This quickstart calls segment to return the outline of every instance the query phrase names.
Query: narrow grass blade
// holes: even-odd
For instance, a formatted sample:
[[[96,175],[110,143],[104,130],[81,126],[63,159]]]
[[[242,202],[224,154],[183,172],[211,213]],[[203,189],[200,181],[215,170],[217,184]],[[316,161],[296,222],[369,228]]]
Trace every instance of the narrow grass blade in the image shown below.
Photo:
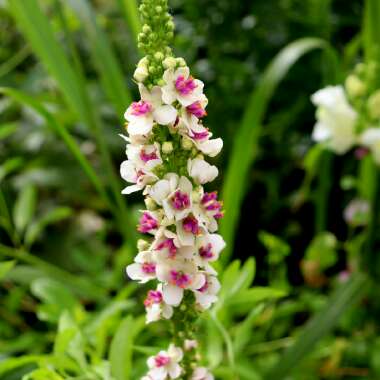
[[[292,43],[287,46],[274,58],[265,71],[259,84],[252,94],[247,106],[240,126],[235,136],[230,159],[225,178],[222,194],[226,211],[226,217],[222,219],[220,227],[223,236],[227,243],[222,259],[225,264],[231,255],[239,217],[241,204],[243,200],[247,187],[243,181],[248,177],[248,172],[257,154],[258,148],[258,142],[261,132],[262,122],[272,96],[276,88],[293,65],[304,55],[316,49],[320,49],[329,50],[331,56],[335,56],[331,48],[326,41],[316,38],[303,38]]]
[[[140,20],[138,12],[137,0],[117,0],[120,8],[124,14],[125,20],[129,28],[130,29],[135,41],[137,42],[137,38],[139,31],[140,33],[141,25]]]
[[[125,82],[122,70],[111,45],[107,37],[96,21],[96,15],[90,3],[86,0],[76,1],[78,0],[69,0],[64,3],[71,7],[79,17],[88,37],[89,46],[94,62],[99,73],[104,90],[109,99],[114,106],[118,115],[123,115],[125,109],[132,99]]]
[[[325,307],[311,319],[299,336],[294,345],[289,348],[280,359],[277,365],[266,375],[265,379],[270,380],[281,380],[285,378],[312,350],[321,338],[325,336],[337,323],[346,310],[355,305],[363,296],[368,291],[369,279],[365,274],[359,273],[355,273],[351,278],[348,283],[342,284],[338,289],[334,291]]]
[[[21,104],[31,108],[46,120],[47,125],[62,139],[73,156],[77,161],[101,197],[112,211],[114,208],[113,204],[109,198],[105,189],[103,186],[101,181],[91,165],[81,151],[77,143],[67,130],[55,120],[53,116],[47,111],[43,105],[33,98],[15,89],[0,87],[0,93],[10,97]]]

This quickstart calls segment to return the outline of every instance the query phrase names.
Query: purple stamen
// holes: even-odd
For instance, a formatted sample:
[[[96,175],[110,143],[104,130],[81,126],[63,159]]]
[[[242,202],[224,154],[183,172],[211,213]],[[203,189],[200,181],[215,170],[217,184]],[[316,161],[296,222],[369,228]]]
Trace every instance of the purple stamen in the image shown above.
[[[149,290],[147,297],[144,301],[144,303],[145,307],[149,307],[153,305],[154,304],[159,304],[162,302],[163,298],[162,293],[159,291]]]
[[[188,194],[180,191],[181,190],[177,190],[174,194],[171,200],[172,206],[177,210],[183,210],[189,207],[190,205],[190,199]]]
[[[174,243],[174,239],[173,239],[167,238],[169,239],[166,239],[157,246],[157,249],[160,250],[167,248],[169,252],[169,258],[175,258],[177,252],[177,248]]]
[[[199,254],[202,258],[207,259],[211,259],[214,255],[212,251],[212,247],[211,243],[209,243],[205,246],[203,246],[199,248]]]
[[[144,212],[141,217],[139,222],[138,231],[142,233],[147,233],[151,231],[156,229],[158,226],[158,222],[154,217],[153,219],[152,215],[147,212]]]
[[[181,288],[185,288],[191,283],[191,279],[190,276],[180,271],[172,270],[170,272],[170,281],[172,284],[177,286]]]
[[[198,118],[201,118],[207,115],[207,113],[203,107],[200,101],[197,101],[186,107],[187,111],[191,114],[192,114]]]
[[[134,102],[131,104],[132,110],[132,115],[137,116],[141,116],[146,114],[150,112],[152,108],[150,104],[142,100],[138,101],[140,102]]]
[[[146,152],[143,148],[140,153],[140,157],[142,161],[146,163],[147,162],[151,160],[157,159],[158,157],[155,151],[151,153],[146,153]]]
[[[170,363],[170,358],[168,356],[160,355],[160,354],[156,356],[154,360],[155,360],[155,363],[156,367],[161,367],[165,366]]]
[[[199,226],[198,221],[194,216],[187,216],[183,221],[183,227],[186,232],[189,232],[195,235],[198,235],[201,231]]]
[[[154,274],[156,270],[156,265],[153,263],[146,262],[142,264],[142,271],[146,274]]]
[[[197,86],[194,81],[192,77],[189,77],[187,80],[183,77],[185,76],[179,75],[181,76],[178,76],[175,82],[175,86],[178,92],[182,95],[187,95],[191,93]]]

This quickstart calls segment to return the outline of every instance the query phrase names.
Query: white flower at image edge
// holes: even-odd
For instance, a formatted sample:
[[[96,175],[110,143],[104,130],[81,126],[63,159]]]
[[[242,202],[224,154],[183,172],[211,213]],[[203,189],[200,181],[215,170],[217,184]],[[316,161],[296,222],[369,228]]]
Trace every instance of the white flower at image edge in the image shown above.
[[[125,118],[128,122],[127,130],[130,135],[146,135],[151,131],[155,121],[156,123],[163,125],[167,125],[175,122],[177,115],[177,111],[173,106],[162,104],[162,92],[160,87],[154,86],[150,92],[148,90],[143,84],[139,84],[139,88],[141,96],[141,100],[138,102],[134,102],[129,106],[124,115]]]
[[[218,171],[217,167],[210,164],[204,160],[199,158],[192,159],[194,160],[189,159],[187,167],[189,175],[194,179],[196,183],[201,185],[206,183],[211,182],[218,176]]]
[[[168,378],[172,379],[176,379],[181,375],[182,369],[178,363],[182,360],[183,356],[183,351],[179,348],[171,344],[167,351],[161,351],[155,356],[150,357],[147,362],[149,368],[150,368],[147,379],[151,378],[153,380],[164,380]]]
[[[342,86],[329,86],[314,93],[311,98],[313,104],[318,107],[316,113],[317,122],[314,127],[312,138],[318,142],[324,142],[328,148],[338,154],[343,154],[353,147],[356,142],[355,127],[358,115],[354,109],[349,104]]]
[[[380,128],[369,128],[362,133],[359,139],[360,143],[366,147],[370,150],[373,156],[374,161],[378,164],[380,165]]]
[[[205,368],[203,367],[199,367],[195,369],[190,379],[191,380],[214,380],[214,376]]]

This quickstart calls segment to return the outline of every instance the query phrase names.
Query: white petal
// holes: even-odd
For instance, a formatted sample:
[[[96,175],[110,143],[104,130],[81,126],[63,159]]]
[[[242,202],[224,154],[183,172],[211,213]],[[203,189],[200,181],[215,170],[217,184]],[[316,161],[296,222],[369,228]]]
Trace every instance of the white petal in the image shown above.
[[[128,126],[127,127],[128,133],[131,135],[145,135],[149,133],[152,129],[153,125],[153,117],[150,113],[149,115],[136,117],[133,121],[129,122]]]
[[[205,154],[211,157],[214,157],[219,154],[223,146],[223,140],[220,138],[215,139],[207,140],[198,144],[199,149]]]
[[[188,162],[188,169],[190,176],[194,178],[197,183],[202,184],[213,181],[218,175],[218,169],[214,166],[211,165],[205,161],[197,158]]]
[[[170,186],[169,181],[165,180],[161,180],[152,186],[152,187],[149,192],[149,194],[153,199],[156,203],[161,204],[163,200],[167,198],[170,192]]]
[[[181,375],[182,369],[179,364],[175,363],[169,367],[169,375],[171,379],[176,379]]]
[[[122,190],[122,194],[123,194],[127,195],[141,190],[141,187],[138,185],[130,185],[132,186],[128,186]]]
[[[154,118],[158,124],[165,125],[172,124],[175,122],[177,115],[177,111],[173,106],[169,105],[163,105],[156,108],[153,112],[153,114]]]
[[[164,284],[166,285],[163,285],[163,299],[166,304],[174,306],[178,306],[181,302],[183,297],[183,294],[184,290],[183,289],[173,285],[168,284]]]

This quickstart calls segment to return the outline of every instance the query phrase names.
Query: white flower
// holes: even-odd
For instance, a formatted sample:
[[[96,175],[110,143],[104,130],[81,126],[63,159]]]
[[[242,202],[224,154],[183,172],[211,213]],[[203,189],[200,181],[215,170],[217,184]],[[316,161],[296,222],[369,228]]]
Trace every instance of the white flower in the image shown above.
[[[164,228],[159,229],[155,235],[155,239],[151,247],[156,253],[155,254],[159,263],[168,261],[173,261],[177,256],[177,255],[181,258],[192,259],[194,254],[194,246],[183,246],[178,236],[174,233]]]
[[[164,283],[162,292],[164,301],[169,305],[177,306],[181,303],[185,289],[195,290],[202,288],[206,281],[205,275],[199,272],[197,266],[191,261],[181,261],[178,258],[171,263],[164,264],[157,267],[157,276],[158,280]]]
[[[377,164],[380,164],[380,128],[369,128],[363,132],[359,138],[360,143],[362,144],[370,150],[373,156],[374,160]]]
[[[217,295],[221,287],[219,282],[216,276],[211,275],[207,274],[204,284],[199,289],[193,290],[196,300],[197,304],[204,310],[210,308],[212,304],[218,300]]]
[[[197,158],[193,159],[194,160],[189,159],[187,167],[189,175],[194,179],[196,183],[200,184],[204,184],[213,181],[218,175],[218,170],[216,166],[211,165],[202,159]]]
[[[222,138],[212,139],[209,138],[213,135],[209,132],[208,128],[204,127],[194,115],[186,113],[183,113],[179,125],[179,132],[190,138],[199,150],[203,153],[211,157],[215,157],[221,150],[223,146],[223,142]]]
[[[316,114],[317,119],[312,136],[315,141],[320,142],[324,142],[328,148],[338,154],[342,154],[348,151],[356,143],[355,127],[357,119],[357,113],[350,105],[347,100],[342,86],[330,86],[316,92],[311,99],[314,105],[318,107]]]
[[[191,380],[214,380],[214,376],[205,368],[203,367],[199,367],[195,369],[190,379]]]
[[[133,280],[137,280],[141,283],[145,283],[152,279],[156,278],[156,263],[152,252],[148,251],[141,251],[135,258],[135,263],[128,265],[126,269],[127,275]]]
[[[150,357],[147,362],[149,369],[148,375],[154,380],[165,380],[169,377],[171,379],[176,379],[180,376],[182,372],[182,368],[178,363],[182,360],[183,354],[182,349],[171,344],[167,351],[161,351],[155,356]]]
[[[158,165],[162,164],[162,161],[160,153],[160,147],[159,143],[155,143],[150,145],[143,145],[127,144],[126,152],[128,159],[134,163],[136,167],[141,168],[147,171],[151,171]]]
[[[213,262],[217,260],[221,251],[223,250],[226,244],[222,237],[217,234],[207,234],[201,236],[196,239],[196,247],[198,255],[198,259],[197,264],[205,269],[210,272],[216,274],[214,270],[209,266],[209,262]]]
[[[194,246],[195,238],[205,232],[206,228],[194,214],[190,214],[181,220],[176,223],[177,234],[180,245],[185,246]]]
[[[147,135],[152,129],[154,122],[163,125],[171,124],[175,122],[177,115],[176,109],[170,105],[162,105],[162,95],[161,88],[155,85],[150,92],[144,85],[140,83],[139,88],[141,96],[141,100],[138,102],[133,102],[130,107],[126,110],[124,117],[129,123],[127,128],[130,135]]]
[[[204,98],[202,97],[204,84],[199,80],[194,79],[190,76],[189,67],[181,67],[175,70],[171,68],[167,69],[164,73],[163,78],[166,83],[166,85],[162,87],[162,98],[165,104],[171,105],[174,101],[178,100],[182,106],[186,107]]]
[[[149,189],[149,195],[156,203],[162,206],[166,215],[169,220],[180,220],[186,217],[190,212],[192,205],[192,201],[191,196],[193,187],[189,179],[184,176],[178,177],[178,175],[174,173],[168,173],[164,179],[157,182]]]
[[[128,186],[122,190],[122,194],[129,194],[141,190],[149,183],[153,182],[159,178],[156,175],[141,168],[136,167],[134,163],[129,160],[127,160],[121,163],[120,172],[122,178],[128,182],[133,183],[135,185]]]
[[[165,303],[163,299],[162,288],[162,284],[158,284],[156,291],[152,290],[149,291],[144,303],[147,312],[146,319],[146,323],[149,323],[160,320],[162,317],[166,319],[170,319],[173,314],[173,308]]]
[[[218,197],[217,192],[206,192],[204,193],[202,187],[199,195],[200,199],[200,203],[196,204],[193,211],[197,218],[210,232],[214,232],[218,230],[218,225],[217,221],[223,217],[222,202],[218,201]]]

